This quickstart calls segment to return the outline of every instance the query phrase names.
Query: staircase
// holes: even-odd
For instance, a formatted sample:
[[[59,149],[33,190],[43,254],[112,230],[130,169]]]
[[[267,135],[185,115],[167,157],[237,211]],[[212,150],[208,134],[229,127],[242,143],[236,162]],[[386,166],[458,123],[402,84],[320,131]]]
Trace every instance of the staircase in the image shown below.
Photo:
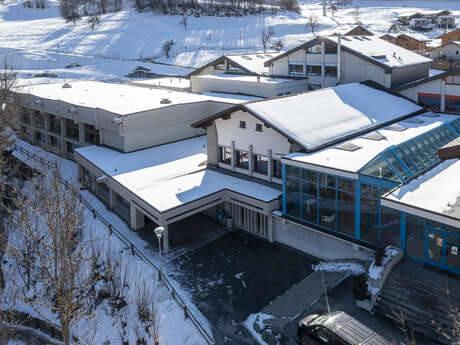
[[[374,312],[385,317],[392,319],[397,322],[401,320],[400,315],[407,321],[408,326],[416,332],[443,344],[451,344],[448,340],[444,340],[440,335],[438,328],[447,334],[452,335],[453,329],[453,322],[450,317],[451,307],[460,307],[460,297],[449,295],[445,292],[427,284],[392,272],[388,277],[378,298]]]

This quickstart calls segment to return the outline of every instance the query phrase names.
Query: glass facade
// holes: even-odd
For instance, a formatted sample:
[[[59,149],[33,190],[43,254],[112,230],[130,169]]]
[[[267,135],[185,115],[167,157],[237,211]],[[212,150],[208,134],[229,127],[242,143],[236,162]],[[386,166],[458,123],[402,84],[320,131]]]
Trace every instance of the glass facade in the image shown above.
[[[401,144],[392,147],[383,152],[363,168],[359,173],[371,176],[381,179],[387,179],[398,183],[405,182],[423,173],[438,164],[440,160],[437,154],[437,150],[460,135],[460,117],[442,125]]]

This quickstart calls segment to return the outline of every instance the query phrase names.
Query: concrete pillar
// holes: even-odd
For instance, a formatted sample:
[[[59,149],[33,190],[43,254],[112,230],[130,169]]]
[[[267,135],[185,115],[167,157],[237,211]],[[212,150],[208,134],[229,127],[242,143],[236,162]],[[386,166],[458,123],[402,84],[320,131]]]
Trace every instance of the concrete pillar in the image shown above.
[[[67,149],[64,141],[65,133],[65,121],[63,118],[59,118],[60,124],[60,139],[59,139],[61,142],[61,151],[64,156],[67,152]]]
[[[321,42],[321,83],[323,89],[325,86],[325,42],[323,39]]]
[[[112,188],[109,188],[109,205],[110,209],[114,209],[114,208],[116,205],[116,195]]]
[[[267,172],[267,176],[269,181],[272,182],[272,174],[273,170],[272,163],[272,149],[269,149],[268,151],[268,155]]]
[[[267,217],[267,234],[269,242],[272,243],[274,242],[273,223],[273,218],[272,214],[269,214]]]
[[[251,176],[253,175],[254,164],[253,159],[253,146],[251,145],[249,145],[248,155],[249,165],[248,169],[250,177]]]
[[[163,249],[164,253],[168,253],[169,249],[169,230],[168,225],[163,225],[164,229],[162,237],[162,242],[163,240],[162,246],[163,244]]]
[[[135,230],[139,230],[145,226],[145,217],[143,213],[139,211],[137,207],[135,205],[131,204],[130,211],[130,218],[131,228]]]
[[[231,167],[232,171],[235,171],[236,160],[235,159],[235,141],[231,141]]]
[[[78,123],[79,131],[79,145],[80,147],[84,146],[85,140],[84,124],[82,123]]]
[[[441,88],[440,93],[441,97],[441,112],[444,112],[445,110],[445,93],[446,85],[444,80],[441,80]]]

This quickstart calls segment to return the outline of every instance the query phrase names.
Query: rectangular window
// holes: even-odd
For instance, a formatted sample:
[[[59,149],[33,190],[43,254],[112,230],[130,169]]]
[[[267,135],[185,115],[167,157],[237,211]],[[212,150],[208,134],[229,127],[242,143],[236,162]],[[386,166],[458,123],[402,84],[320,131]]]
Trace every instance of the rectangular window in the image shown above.
[[[246,129],[246,122],[244,121],[240,121],[239,124],[239,128]]]
[[[223,63],[218,63],[215,67],[216,70],[220,70],[225,71],[226,67],[226,65],[223,61]]]
[[[31,117],[28,111],[26,110],[24,110],[21,114],[21,122],[27,124],[31,125]]]
[[[61,148],[62,147],[61,140],[59,140],[59,139],[55,137],[50,135],[49,137],[49,141],[50,145],[57,148]]]
[[[67,153],[72,154],[73,154],[74,150],[78,148],[79,146],[73,143],[67,142],[66,143],[66,147]]]
[[[41,112],[37,111],[35,111],[34,116],[34,123],[35,127],[42,129],[45,129],[45,120],[44,116]]]
[[[460,97],[456,96],[447,96],[446,94],[445,99],[446,101],[445,110],[451,112],[460,113]]]
[[[306,50],[306,54],[321,54],[321,45],[315,45],[311,47],[308,47]]]
[[[328,54],[337,54],[337,45],[335,43],[327,42],[325,44],[325,53]]]
[[[35,137],[37,141],[43,144],[46,144],[46,134],[42,132],[38,131],[35,132]]]
[[[66,136],[73,139],[78,140],[79,140],[79,129],[78,124],[71,120],[67,119],[65,120],[66,130]]]
[[[272,160],[272,177],[281,179],[282,178],[282,174],[281,163],[279,160],[273,159]]]
[[[325,69],[325,75],[328,76],[337,76],[337,66],[326,66]]]
[[[54,133],[59,135],[61,134],[61,130],[60,119],[55,116],[50,114],[49,117],[49,130]]]
[[[315,75],[320,76],[321,74],[321,66],[317,65],[307,65],[306,68],[306,74],[309,75]]]
[[[84,125],[85,135],[85,142],[92,144],[99,145],[100,143],[100,141],[99,130],[95,128],[95,126],[87,124]]]
[[[441,107],[441,99],[440,95],[435,94],[431,94],[419,93],[418,96],[419,104],[425,108],[428,109],[435,111],[439,111]]]
[[[253,155],[254,172],[261,173],[259,174],[267,175],[268,173],[268,158],[264,156],[260,155]]]
[[[302,75],[304,74],[304,71],[303,64],[296,64],[290,63],[289,66],[289,74]]]
[[[263,131],[263,127],[262,124],[256,124],[256,126],[255,130],[259,132],[262,132]]]
[[[235,153],[236,166],[243,169],[248,170],[249,168],[249,156],[248,152],[245,152],[236,150]]]
[[[317,218],[318,196],[317,194],[318,190],[318,186],[315,184],[304,182],[302,184],[302,214],[304,219],[310,222],[317,224],[318,222]]]
[[[300,217],[300,183],[298,180],[291,178],[286,178],[286,213],[291,216],[296,217]]]
[[[30,141],[30,131],[28,127],[22,126],[20,128],[20,134],[22,138],[29,139]]]
[[[219,162],[222,163],[230,165],[231,163],[231,149],[227,147],[218,146],[219,154]]]

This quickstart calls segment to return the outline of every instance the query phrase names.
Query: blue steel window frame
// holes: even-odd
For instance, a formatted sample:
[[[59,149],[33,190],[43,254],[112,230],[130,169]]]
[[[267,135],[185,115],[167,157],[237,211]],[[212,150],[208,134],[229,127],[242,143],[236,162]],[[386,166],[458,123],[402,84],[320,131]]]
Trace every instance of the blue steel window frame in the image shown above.
[[[408,167],[394,150],[394,149],[398,147],[392,147],[391,149],[387,150],[386,154],[387,154],[391,153],[392,155],[401,166],[406,174],[408,178],[404,177],[406,181],[407,180],[410,179],[413,175],[413,173],[409,167]]]
[[[355,226],[354,236],[343,232],[338,232],[338,191],[354,195],[356,205],[357,200],[357,193],[356,186],[354,192],[345,189],[339,188],[337,183],[339,178],[349,181],[356,185],[357,180],[351,179],[341,176],[321,172],[310,169],[299,168],[294,166],[284,164],[282,165],[283,177],[283,189],[282,208],[284,214],[292,218],[297,219],[305,223],[313,225],[321,229],[338,233],[347,237],[360,239],[356,235],[356,228],[357,224],[355,220],[354,228]],[[334,228],[327,227],[320,224],[320,187],[334,190],[335,200],[335,212],[334,210],[335,221]],[[303,216],[303,208],[302,204],[304,195],[303,190],[303,183],[308,183],[316,185],[316,222],[307,221]],[[286,200],[286,179],[289,178],[294,179],[299,182],[299,209],[300,218],[287,213]],[[304,178],[304,174],[308,171],[316,173],[316,181]],[[300,169],[299,173],[299,177],[294,176],[295,174],[288,175],[286,172],[292,168]],[[326,183],[320,183],[320,174],[326,175]],[[332,187],[327,184],[328,178],[333,178],[334,182],[334,186]]]
[[[394,147],[393,151],[398,158],[400,158],[410,171],[411,171],[412,175],[414,174],[415,173],[413,172],[418,170],[416,162],[408,155],[406,153],[403,149],[402,146],[397,146],[395,147]],[[407,163],[403,160],[406,159],[410,164],[410,166],[406,164]],[[402,158],[403,156],[404,158],[404,159]]]
[[[399,172],[390,162],[385,155],[385,154],[390,151],[385,150],[381,155],[381,156],[383,159],[387,164],[393,171],[396,175],[402,182],[402,183],[406,183],[406,180]]]

